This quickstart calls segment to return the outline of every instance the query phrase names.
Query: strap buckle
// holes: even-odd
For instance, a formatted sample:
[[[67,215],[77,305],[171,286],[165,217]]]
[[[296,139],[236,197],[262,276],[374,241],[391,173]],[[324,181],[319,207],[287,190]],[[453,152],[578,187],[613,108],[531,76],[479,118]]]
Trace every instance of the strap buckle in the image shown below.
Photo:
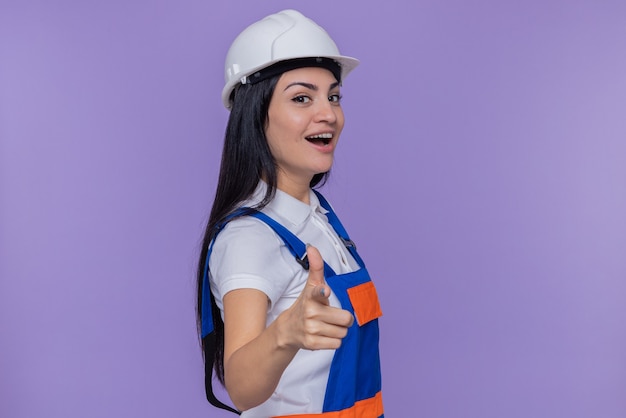
[[[340,238],[345,246],[348,248],[352,248],[355,250],[357,249],[356,245],[352,240],[343,238],[344,237],[340,237]]]
[[[302,257],[295,257],[296,261],[306,270],[309,270],[309,265],[308,256],[306,252],[305,253]]]

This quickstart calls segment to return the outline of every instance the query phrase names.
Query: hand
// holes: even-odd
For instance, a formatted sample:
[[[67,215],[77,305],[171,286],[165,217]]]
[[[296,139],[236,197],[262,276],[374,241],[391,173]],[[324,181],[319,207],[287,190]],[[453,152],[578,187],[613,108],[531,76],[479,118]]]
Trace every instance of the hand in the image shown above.
[[[329,298],[331,294],[331,289],[324,281],[324,263],[318,250],[312,246],[307,246],[307,253],[309,264],[309,275],[304,289],[294,304],[281,315],[285,327],[284,340],[286,345],[313,350],[324,349],[337,349],[341,344],[342,338],[346,336],[348,329],[352,324],[354,319],[351,313],[345,310],[329,306]]]

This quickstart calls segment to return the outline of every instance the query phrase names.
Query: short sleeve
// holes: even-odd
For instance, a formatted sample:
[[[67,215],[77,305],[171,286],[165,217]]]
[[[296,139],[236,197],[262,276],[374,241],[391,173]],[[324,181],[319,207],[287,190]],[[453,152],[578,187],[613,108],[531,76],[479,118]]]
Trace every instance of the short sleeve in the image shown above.
[[[291,282],[297,274],[298,264],[293,262],[291,255],[281,239],[274,232],[271,228],[261,221],[252,217],[242,217],[229,222],[216,238],[209,263],[210,275],[210,286],[219,308],[223,310],[222,302],[224,295],[233,290],[245,288],[259,290],[268,296],[271,308],[284,293],[292,286]]]

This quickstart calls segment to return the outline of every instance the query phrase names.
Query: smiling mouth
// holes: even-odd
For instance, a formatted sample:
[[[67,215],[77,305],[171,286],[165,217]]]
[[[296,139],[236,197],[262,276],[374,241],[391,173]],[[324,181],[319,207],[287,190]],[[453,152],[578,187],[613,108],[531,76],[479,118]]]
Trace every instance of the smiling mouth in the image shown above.
[[[304,138],[308,141],[317,145],[328,145],[331,141],[333,137],[333,133],[324,133],[322,134],[314,135]]]

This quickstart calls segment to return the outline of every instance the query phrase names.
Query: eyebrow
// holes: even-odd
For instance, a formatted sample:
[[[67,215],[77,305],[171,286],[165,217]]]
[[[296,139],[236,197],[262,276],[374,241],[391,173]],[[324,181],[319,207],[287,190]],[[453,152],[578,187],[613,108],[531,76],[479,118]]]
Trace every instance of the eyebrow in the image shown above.
[[[306,88],[314,91],[318,91],[320,89],[317,85],[309,83],[303,82],[293,82],[286,86],[284,90],[285,91],[294,86],[302,86]],[[331,84],[329,90],[331,90],[339,86],[339,82],[336,82]]]

